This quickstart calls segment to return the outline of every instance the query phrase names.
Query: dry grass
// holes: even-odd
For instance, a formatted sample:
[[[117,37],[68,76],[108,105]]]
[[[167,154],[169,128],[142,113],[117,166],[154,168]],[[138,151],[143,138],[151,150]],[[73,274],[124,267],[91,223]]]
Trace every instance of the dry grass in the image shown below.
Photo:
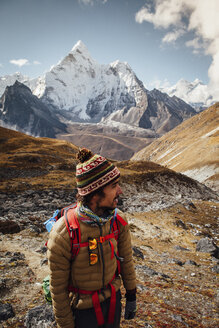
[[[216,103],[215,105],[187,120],[160,138],[155,141],[147,147],[143,149],[133,156],[133,159],[138,160],[150,160],[180,172],[206,165],[218,164],[219,156],[218,150],[219,138],[219,131],[217,130],[219,125],[219,103]]]
[[[21,133],[2,128],[0,128],[1,142],[0,158],[1,178],[2,182],[0,188],[0,190],[23,190],[31,186],[34,188],[56,188],[63,187],[63,185],[70,186],[75,185],[75,180],[76,154],[78,152],[78,148],[72,144],[66,141],[46,138],[34,138]]]
[[[78,148],[69,142],[64,140],[44,138],[35,138],[22,133],[9,130],[4,128],[0,128],[0,143],[1,141],[0,158],[1,180],[0,191],[19,191],[31,188],[34,189],[42,189],[57,188],[72,189],[76,187],[75,176],[75,170],[77,162],[76,155]],[[112,161],[121,169],[122,181],[133,183],[137,183],[142,179],[144,174],[149,174],[153,172],[163,172],[169,170],[157,164],[144,161],[134,162],[126,161],[120,162]]]

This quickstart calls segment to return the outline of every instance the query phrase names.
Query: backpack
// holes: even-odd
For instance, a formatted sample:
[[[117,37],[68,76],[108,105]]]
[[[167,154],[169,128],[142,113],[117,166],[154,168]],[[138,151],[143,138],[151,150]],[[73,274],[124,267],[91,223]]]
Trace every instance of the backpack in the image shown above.
[[[72,204],[54,212],[52,217],[43,223],[49,233],[51,231],[56,221],[58,221],[63,215],[65,222],[70,238],[71,242],[71,246],[72,262],[78,254],[81,247],[87,247],[89,242],[81,243],[81,237],[80,226],[77,218],[74,211],[68,211],[77,208],[77,202]],[[110,245],[111,249],[111,259],[114,255],[117,260],[117,267],[118,275],[120,272],[120,263],[124,259],[118,256],[120,255],[115,253],[113,245],[110,239],[114,238],[117,240],[120,232],[119,221],[124,227],[127,223],[121,216],[117,214],[117,208],[116,210],[113,219],[111,219],[110,228],[109,234],[105,236],[100,238],[99,242],[103,242],[108,241]],[[50,281],[50,277],[48,276],[44,278],[42,286],[43,290],[46,300],[49,304],[52,304],[52,300],[49,285]],[[69,291],[75,291],[73,287],[69,285]]]

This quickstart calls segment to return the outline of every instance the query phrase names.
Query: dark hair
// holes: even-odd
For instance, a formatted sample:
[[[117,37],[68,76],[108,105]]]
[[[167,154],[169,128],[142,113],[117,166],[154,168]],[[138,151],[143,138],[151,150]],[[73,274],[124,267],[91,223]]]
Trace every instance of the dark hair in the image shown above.
[[[78,193],[77,193],[76,197],[77,201],[81,202],[84,205],[89,205],[90,201],[94,195],[98,194],[99,196],[104,197],[104,195],[105,195],[103,190],[105,186],[103,186],[98,189],[94,191],[87,195],[83,196]]]

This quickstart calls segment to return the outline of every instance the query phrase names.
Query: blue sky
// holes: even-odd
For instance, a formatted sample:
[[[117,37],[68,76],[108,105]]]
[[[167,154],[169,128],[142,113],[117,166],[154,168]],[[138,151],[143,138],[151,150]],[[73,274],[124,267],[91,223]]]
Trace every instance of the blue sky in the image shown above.
[[[166,82],[172,85],[182,78],[191,81],[197,78],[201,80],[206,84],[219,82],[218,72],[219,68],[219,24],[216,15],[219,4],[219,0],[98,0],[0,0],[0,76],[11,74],[18,71],[30,77],[38,77],[47,71],[68,53],[79,39],[86,45],[92,57],[101,64],[107,64],[116,60],[128,62],[140,80],[150,89],[155,85]]]

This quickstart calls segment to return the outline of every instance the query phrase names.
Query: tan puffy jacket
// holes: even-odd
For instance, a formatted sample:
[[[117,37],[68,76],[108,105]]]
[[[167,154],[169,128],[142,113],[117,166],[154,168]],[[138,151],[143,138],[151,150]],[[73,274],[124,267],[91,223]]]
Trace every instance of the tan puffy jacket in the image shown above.
[[[53,303],[53,308],[57,323],[59,328],[74,328],[74,323],[71,306],[71,301],[68,290],[69,282],[71,280],[74,287],[84,290],[95,291],[105,287],[103,294],[99,292],[99,298],[100,302],[111,296],[110,288],[106,286],[111,282],[115,287],[116,291],[120,289],[121,281],[120,275],[116,277],[111,281],[117,269],[117,261],[115,256],[111,257],[111,248],[108,240],[101,244],[98,243],[98,247],[95,251],[98,255],[98,262],[94,265],[89,265],[89,258],[88,247],[81,247],[78,254],[72,263],[71,258],[71,244],[69,234],[65,225],[64,216],[58,220],[51,231],[48,243],[48,257],[51,279],[50,286]],[[119,256],[125,258],[121,265],[121,275],[124,286],[128,291],[136,288],[136,279],[132,257],[131,238],[128,224],[124,226],[120,223],[120,232],[117,242],[114,238],[110,239],[114,246],[115,252],[119,251]],[[89,237],[98,238],[109,234],[110,226],[110,221],[103,225],[101,229],[98,227],[93,227],[83,222],[79,219],[81,234],[81,242],[87,242]],[[82,309],[93,307],[91,295],[78,294],[73,296],[78,300],[76,307]],[[123,213],[117,213],[127,222]]]

